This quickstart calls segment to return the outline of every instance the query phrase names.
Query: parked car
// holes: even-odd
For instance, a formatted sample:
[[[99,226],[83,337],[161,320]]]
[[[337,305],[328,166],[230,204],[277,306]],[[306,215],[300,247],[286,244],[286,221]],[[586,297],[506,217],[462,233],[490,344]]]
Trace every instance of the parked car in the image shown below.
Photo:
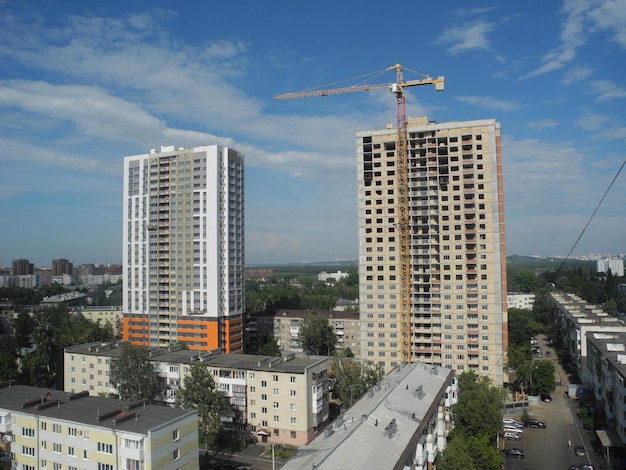
[[[593,465],[589,464],[584,464],[580,465],[574,465],[570,466],[570,470],[595,470],[595,468]]]
[[[504,425],[512,425],[518,427],[523,427],[523,423],[514,419],[510,418],[503,418],[503,421]]]
[[[552,401],[552,400],[551,396],[546,394],[542,394],[541,396],[541,400],[544,402],[548,403]]]
[[[586,454],[585,448],[581,445],[576,445],[574,449],[575,455],[580,456],[585,456]]]
[[[504,426],[503,432],[509,432],[519,434],[523,434],[524,432],[523,428],[518,427],[514,426]]]
[[[551,351],[546,351],[545,355],[547,356],[545,357],[551,357],[552,355]]]
[[[511,432],[504,432],[503,434],[503,438],[506,440],[521,440],[521,436],[519,433]]]
[[[530,428],[546,428],[546,423],[533,418],[529,418],[524,421],[524,426]]]
[[[514,458],[523,459],[525,458],[525,454],[524,450],[517,448],[506,448],[501,451],[504,456],[508,458]]]

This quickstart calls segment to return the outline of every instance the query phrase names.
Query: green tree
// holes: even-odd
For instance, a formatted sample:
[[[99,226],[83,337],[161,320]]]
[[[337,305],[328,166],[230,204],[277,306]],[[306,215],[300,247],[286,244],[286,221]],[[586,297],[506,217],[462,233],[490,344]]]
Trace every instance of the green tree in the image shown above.
[[[555,373],[555,368],[552,361],[544,360],[535,361],[531,360],[518,365],[517,372],[518,384],[531,394],[535,395],[548,394],[552,393],[556,387],[556,382],[554,377]]]
[[[498,470],[502,469],[504,462],[503,456],[491,444],[487,436],[476,436],[458,435],[447,443],[446,447],[439,457],[437,463],[437,467],[446,470]]]
[[[33,332],[35,325],[34,319],[29,312],[25,311],[21,311],[18,315],[15,321],[14,326],[14,336],[18,347],[27,347],[31,346],[32,342],[31,336]]]
[[[176,395],[176,405],[187,410],[198,410],[199,425],[204,435],[216,434],[222,426],[221,417],[233,416],[233,410],[229,403],[228,399],[224,393],[216,389],[214,380],[212,376],[205,365],[196,363],[191,366],[189,374],[185,378],[183,382],[183,387]]]
[[[326,317],[314,313],[312,314],[307,314],[300,323],[299,328],[299,342],[305,353],[315,355],[331,355],[335,348],[335,334]]]
[[[0,380],[6,380],[17,379],[18,375],[18,371],[16,345],[14,340],[10,333],[5,333],[0,336]]]
[[[455,426],[452,433],[456,438],[457,433],[467,436],[485,436],[494,441],[496,436],[502,429],[502,411],[505,399],[505,391],[501,388],[493,386],[491,380],[485,376],[479,376],[474,372],[465,372],[460,374],[458,384],[459,390],[457,403],[451,408]]]
[[[115,387],[121,399],[132,400],[146,399],[153,400],[162,392],[157,373],[153,365],[148,359],[148,355],[147,350],[141,347],[127,344],[123,348],[120,358],[111,362],[110,371],[110,384]]]
[[[371,387],[380,381],[384,375],[384,371],[381,364],[373,364],[367,361],[359,361],[354,358],[351,350],[347,349],[337,351],[331,358],[329,369],[329,373],[332,385],[332,392],[334,397],[339,400],[344,407],[349,407],[357,400]]]
[[[268,337],[263,345],[258,350],[257,354],[261,355],[272,356],[281,356],[281,351],[276,339],[272,337]]]

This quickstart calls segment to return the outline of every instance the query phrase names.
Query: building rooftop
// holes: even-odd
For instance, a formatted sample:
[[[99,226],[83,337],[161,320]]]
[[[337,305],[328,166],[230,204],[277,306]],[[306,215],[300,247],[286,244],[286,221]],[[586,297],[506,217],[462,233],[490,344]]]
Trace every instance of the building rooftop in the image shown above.
[[[451,370],[420,363],[416,363],[395,369],[327,428],[312,442],[300,449],[297,455],[284,466],[282,470],[309,469],[314,468],[318,470],[344,470],[354,468],[374,468],[378,469],[395,468],[397,463],[406,459],[407,450],[415,447],[414,439],[421,434],[420,428],[424,429],[451,382],[455,373]]]
[[[282,356],[269,356],[245,354],[223,354],[219,352],[208,353],[182,349],[178,347],[152,348],[148,351],[149,355],[148,359],[160,362],[183,364],[203,363],[210,367],[262,371],[273,371],[286,373],[301,374],[310,368],[328,361],[327,356],[298,356],[293,353],[287,353]],[[122,353],[124,342],[118,343],[91,343],[65,348],[65,353],[81,355],[82,354],[114,358],[119,358]]]
[[[590,343],[599,350],[606,359],[622,377],[626,377],[626,332],[604,333],[588,332],[586,336]]]
[[[19,412],[50,419],[57,419],[97,427],[113,429],[145,435],[151,430],[173,420],[177,420],[184,417],[197,415],[197,411],[185,411],[180,409],[157,405],[151,405],[144,401],[134,402],[101,397],[89,396],[88,392],[72,393],[62,391],[24,385],[7,385],[0,388],[0,409]]]

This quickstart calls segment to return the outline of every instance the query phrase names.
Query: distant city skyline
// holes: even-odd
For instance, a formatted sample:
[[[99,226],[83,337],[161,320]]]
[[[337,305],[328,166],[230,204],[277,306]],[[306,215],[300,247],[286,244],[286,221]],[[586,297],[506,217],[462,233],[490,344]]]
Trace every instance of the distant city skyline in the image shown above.
[[[274,102],[275,95],[321,86],[325,88],[394,82],[395,74],[381,72],[397,62],[406,67],[405,80],[445,76],[445,91],[436,93],[433,86],[408,90],[407,115],[442,122],[494,119],[501,123],[507,254],[568,254],[601,200],[604,199],[573,253],[626,253],[625,170],[604,197],[625,159],[626,43],[626,0],[560,0],[539,5],[527,2],[484,2],[476,9],[459,0],[426,10],[420,2],[405,2],[399,10],[368,2],[320,0],[315,9],[301,2],[178,2],[150,1],[95,3],[70,0],[63,2],[4,2],[0,38],[0,144],[0,263],[6,265],[16,258],[28,258],[39,265],[64,257],[75,263],[122,263],[123,158],[165,145],[190,147],[215,144],[231,147],[246,155],[246,264],[275,264],[357,257],[356,133],[395,123],[395,99],[386,90]]]

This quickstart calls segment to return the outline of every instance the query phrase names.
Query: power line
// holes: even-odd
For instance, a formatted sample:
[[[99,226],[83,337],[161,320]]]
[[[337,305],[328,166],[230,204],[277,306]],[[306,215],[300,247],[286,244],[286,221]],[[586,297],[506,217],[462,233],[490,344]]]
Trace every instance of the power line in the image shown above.
[[[588,227],[596,214],[605,198],[619,175],[626,164],[626,160],[624,160],[617,173],[611,182],[601,199],[591,216],[586,224],[569,252],[557,270],[555,275],[555,279],[556,279],[565,262],[567,261]]]

